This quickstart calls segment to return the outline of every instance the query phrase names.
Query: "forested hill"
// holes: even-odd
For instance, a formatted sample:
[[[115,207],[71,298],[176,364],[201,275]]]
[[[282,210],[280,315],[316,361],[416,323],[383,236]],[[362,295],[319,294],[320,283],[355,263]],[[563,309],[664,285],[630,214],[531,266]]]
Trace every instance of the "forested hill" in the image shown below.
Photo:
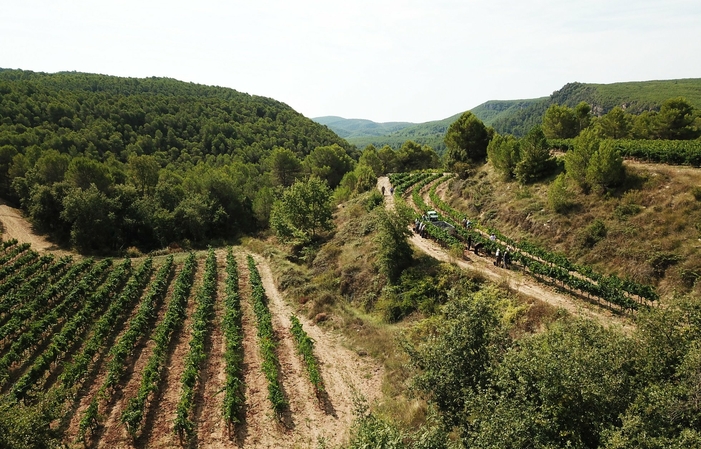
[[[194,84],[167,78],[129,78],[70,72],[51,74],[17,70],[0,69],[1,116],[3,125],[21,125],[27,128],[38,128],[46,130],[62,128],[62,140],[76,139],[67,143],[81,154],[92,142],[101,154],[108,150],[119,157],[122,150],[146,151],[155,145],[155,150],[185,149],[202,152],[201,156],[226,153],[233,155],[245,150],[249,159],[256,161],[261,156],[260,152],[269,151],[275,146],[290,148],[302,157],[318,146],[336,143],[347,148],[347,143],[332,132],[301,115],[285,104],[272,99],[238,92],[232,89]],[[122,146],[118,145],[116,133],[113,146],[106,145],[104,133],[108,130],[94,125],[102,120],[107,121],[110,130],[121,135]],[[149,143],[146,136],[156,139],[159,129],[166,141]],[[3,127],[2,135],[19,130]],[[171,130],[171,137],[165,135]]]
[[[513,134],[517,136],[523,136],[534,126],[541,123],[543,116],[550,105],[557,104],[572,107],[583,101],[590,105],[594,115],[603,115],[618,105],[634,115],[649,110],[658,110],[663,102],[668,99],[680,96],[686,98],[695,108],[701,108],[701,78],[697,79],[687,79],[599,84],[569,83],[548,97],[535,100],[523,107],[512,108],[500,114],[489,123],[499,134]],[[482,109],[491,102],[476,107],[473,111],[481,118],[477,111]]]
[[[395,149],[399,149],[405,141],[410,140],[419,144],[429,146],[441,154],[445,151],[444,136],[447,129],[461,114],[457,114],[446,119],[417,124],[402,122],[379,123],[357,119],[344,119],[336,116],[331,121],[328,116],[312,119],[325,125],[344,138],[351,144],[361,149],[371,144],[378,148],[388,145]],[[393,128],[395,130],[379,133],[378,130],[384,129],[388,130]],[[370,122],[361,128],[357,123]]]
[[[549,96],[533,99],[509,100],[490,100],[469,110],[488,126],[492,127],[501,134],[512,134],[520,137],[524,135],[534,126],[541,123],[543,115],[550,105],[555,103],[572,107],[583,101],[590,104],[595,115],[603,115],[616,106],[624,107],[628,112],[635,114],[648,110],[658,110],[665,100],[680,96],[684,97],[696,107],[701,109],[701,79],[680,79],[676,80],[631,82],[600,84],[569,83]],[[351,120],[334,117],[335,120],[321,120],[326,118],[313,119],[326,125],[351,143],[361,149],[371,143],[378,148],[387,145],[397,149],[407,140],[431,146],[441,155],[445,149],[443,139],[447,128],[462,114],[459,113],[445,119],[410,125],[379,135],[377,131],[383,129],[388,123],[373,123],[372,127],[359,127],[354,125],[362,121],[357,119]],[[350,127],[354,127],[352,133],[344,134]]]
[[[311,119],[316,122],[328,127],[341,137],[347,139],[356,137],[379,136],[392,133],[413,125],[413,123],[407,122],[392,122],[378,123],[370,120],[360,119],[347,119],[335,116],[325,116]]]
[[[281,159],[328,176],[330,185],[340,176],[329,168],[329,158],[342,161],[337,171],[346,172],[353,163],[351,146],[327,128],[308,119],[281,102],[220,87],[212,87],[163,78],[134,79],[72,72],[49,74],[18,70],[0,70],[0,198],[20,204],[38,229],[86,251],[110,251],[131,246],[148,249],[184,241],[203,242],[212,238],[224,237],[265,225],[277,185],[271,153],[282,155]]]

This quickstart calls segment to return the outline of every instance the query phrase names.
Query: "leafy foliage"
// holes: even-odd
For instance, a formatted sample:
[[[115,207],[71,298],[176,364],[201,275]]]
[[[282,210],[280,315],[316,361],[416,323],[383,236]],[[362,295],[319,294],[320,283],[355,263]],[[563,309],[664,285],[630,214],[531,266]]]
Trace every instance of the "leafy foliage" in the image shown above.
[[[522,184],[528,184],[539,180],[551,174],[555,167],[555,160],[550,154],[550,149],[544,134],[540,127],[534,127],[520,142],[520,159],[514,169],[514,174],[517,180]]]
[[[280,237],[287,238],[295,236],[305,238],[310,238],[314,236],[320,231],[333,229],[332,216],[331,193],[326,181],[311,176],[308,180],[295,182],[291,187],[283,192],[282,199],[274,204],[271,213],[271,226]]]
[[[202,86],[165,79],[133,79],[74,73],[47,74],[0,69],[0,195],[23,206],[37,227],[61,243],[70,243],[82,251],[109,252],[133,245],[148,250],[185,240],[201,244],[211,238],[228,237],[266,225],[267,216],[260,222],[255,221],[251,206],[261,188],[290,184],[299,173],[299,162],[309,156],[308,170],[323,176],[335,187],[345,172],[351,170],[356,153],[335,134],[275,100],[243,94],[230,89]],[[317,148],[330,149],[338,161],[331,161]]]
[[[468,111],[462,114],[459,119],[450,125],[445,137],[445,142],[448,149],[446,155],[449,165],[458,162],[479,161],[485,158],[487,154],[487,148],[491,136],[484,124],[475,115]]]

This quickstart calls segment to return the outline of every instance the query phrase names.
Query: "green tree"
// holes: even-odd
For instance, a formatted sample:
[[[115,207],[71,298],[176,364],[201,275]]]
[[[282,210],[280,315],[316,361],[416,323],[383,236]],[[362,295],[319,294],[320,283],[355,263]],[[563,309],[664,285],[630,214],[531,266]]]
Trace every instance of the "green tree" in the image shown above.
[[[62,154],[55,150],[46,150],[36,162],[34,169],[40,181],[45,184],[49,185],[63,181],[67,170],[70,164],[70,156]]]
[[[579,121],[574,109],[565,106],[561,106],[557,104],[552,104],[546,111],[543,118],[542,128],[545,136],[551,139],[565,139],[575,137],[579,131]]]
[[[642,113],[634,117],[631,132],[633,138],[638,139],[654,139],[657,135],[657,111],[643,111]]]
[[[386,172],[383,162],[380,158],[377,149],[370,143],[363,151],[359,159],[359,165],[365,165],[369,166],[373,170],[375,177],[383,176]]]
[[[399,171],[398,167],[397,156],[396,152],[388,145],[384,145],[379,151],[378,154],[378,158],[382,161],[383,171],[386,173],[391,173]]]
[[[629,137],[632,127],[632,117],[620,107],[616,106],[598,120],[597,123],[601,133],[605,137],[616,139],[623,139]]]
[[[106,192],[111,185],[112,181],[108,167],[104,164],[86,157],[80,156],[72,159],[66,173],[66,179],[76,187],[86,190],[93,184],[102,192]]]
[[[677,140],[688,140],[698,138],[701,134],[701,130],[697,124],[695,110],[693,106],[684,97],[678,97],[667,100],[663,103],[657,118],[657,134],[660,139]]]
[[[452,166],[455,162],[473,162],[483,160],[487,154],[487,148],[490,138],[490,134],[482,121],[471,112],[467,111],[460,116],[457,120],[450,125],[446,133],[445,142],[447,149],[446,155],[448,164]]]
[[[274,181],[275,179],[276,184],[285,187],[289,187],[301,173],[302,167],[302,163],[294,152],[286,148],[277,147],[271,152],[267,160],[267,164],[270,168]]]
[[[601,141],[597,130],[589,128],[581,133],[575,140],[573,149],[565,155],[565,169],[568,177],[575,181],[583,191],[587,192],[590,186],[587,177],[587,170],[591,157],[599,148]]]
[[[63,200],[63,209],[60,218],[71,225],[70,237],[72,245],[83,251],[102,251],[116,248],[120,243],[120,234],[118,230],[117,216],[118,204],[97,188],[94,183],[85,189],[75,188],[71,190]]]
[[[591,123],[591,107],[587,102],[581,101],[574,109],[575,115],[577,119],[578,125],[578,133],[589,127]]]
[[[624,180],[625,172],[623,165],[623,160],[618,149],[613,141],[607,140],[602,143],[597,150],[592,155],[587,168],[586,179],[589,184],[599,189],[603,189],[620,184]]]
[[[15,147],[10,145],[0,146],[0,194],[6,196],[10,193],[11,179],[9,173],[14,158],[18,153]]]
[[[517,180],[522,184],[532,183],[549,175],[554,171],[556,164],[554,157],[550,154],[550,150],[545,136],[540,126],[536,126],[530,130],[528,134],[519,141],[520,151],[520,160],[517,164],[514,170],[514,174]]]
[[[497,134],[492,139],[487,147],[488,159],[495,169],[502,174],[505,179],[509,179],[513,178],[515,169],[520,159],[519,141],[511,135],[502,136]]]
[[[616,332],[585,320],[557,322],[545,332],[521,339],[493,369],[489,389],[469,402],[466,412],[474,426],[467,447],[514,448],[598,448],[603,435],[625,410],[634,396],[635,388],[635,374],[630,356],[634,348],[633,341]]]
[[[356,193],[360,193],[368,191],[376,187],[377,183],[377,177],[373,169],[369,166],[363,163],[359,163],[356,167],[354,171],[357,180],[355,188]]]
[[[140,190],[142,195],[149,193],[154,189],[158,182],[159,176],[160,165],[154,156],[148,155],[143,155],[139,156],[133,156],[129,158],[129,172],[134,185]]]
[[[433,149],[425,145],[424,146],[412,141],[405,141],[397,152],[397,163],[399,171],[410,171],[434,168],[438,167],[439,163],[439,158]]]
[[[320,231],[333,229],[332,214],[331,192],[326,181],[313,176],[305,181],[297,181],[289,188],[284,191],[282,198],[273,205],[270,218],[271,226],[280,237],[287,238],[295,236],[307,238],[312,238]]]
[[[414,380],[415,386],[425,393],[441,412],[448,426],[469,427],[469,411],[465,406],[470,397],[487,386],[489,380],[490,368],[498,359],[499,351],[506,338],[500,325],[499,316],[495,307],[495,299],[500,296],[495,289],[489,288],[476,293],[470,298],[457,299],[446,304],[440,320],[440,327],[434,336],[419,346],[407,348],[412,362],[420,371]]]
[[[411,234],[405,224],[406,223],[397,213],[386,211],[383,207],[378,210],[378,230],[376,241],[378,248],[377,263],[380,272],[386,276],[391,283],[396,282],[404,269],[412,264],[413,258],[413,251],[407,240]]]
[[[568,178],[565,173],[560,173],[548,189],[548,204],[552,210],[558,213],[564,213],[572,207],[571,193],[568,188],[567,183]]]
[[[343,148],[337,144],[329,146],[317,147],[305,158],[304,164],[308,172],[312,175],[325,180],[331,188],[335,188],[340,182],[343,176],[354,168],[354,161],[348,156]]]
[[[273,190],[269,187],[263,187],[256,192],[252,205],[253,211],[257,220],[266,225],[269,224],[270,215],[274,201],[274,195]]]

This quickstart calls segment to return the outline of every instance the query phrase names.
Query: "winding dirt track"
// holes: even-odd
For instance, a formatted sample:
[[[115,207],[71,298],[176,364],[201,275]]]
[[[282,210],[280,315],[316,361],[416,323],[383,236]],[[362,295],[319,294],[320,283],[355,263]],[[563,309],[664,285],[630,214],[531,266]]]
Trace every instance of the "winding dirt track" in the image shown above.
[[[491,281],[507,285],[511,289],[521,294],[547,303],[558,308],[562,308],[575,315],[595,320],[605,326],[619,326],[625,329],[633,325],[628,320],[605,309],[564,294],[559,293],[552,288],[538,282],[531,277],[520,272],[501,268],[494,266],[491,258],[484,256],[477,256],[467,251],[462,259],[452,255],[433,240],[421,237],[412,232],[411,243],[426,254],[440,261],[455,264],[461,268],[479,273]],[[382,186],[388,193],[390,186],[389,177],[382,177],[378,179],[377,187],[381,192]],[[386,194],[385,199],[386,208],[394,210],[394,197]],[[427,196],[424,200],[428,204],[432,204]]]
[[[33,249],[40,252],[44,252],[48,251],[61,256],[69,254],[68,252],[59,249],[57,246],[50,242],[44,237],[34,233],[31,225],[22,215],[21,211],[6,204],[4,200],[0,199],[0,223],[2,226],[2,236],[3,240],[17,239],[19,243],[30,243]]]

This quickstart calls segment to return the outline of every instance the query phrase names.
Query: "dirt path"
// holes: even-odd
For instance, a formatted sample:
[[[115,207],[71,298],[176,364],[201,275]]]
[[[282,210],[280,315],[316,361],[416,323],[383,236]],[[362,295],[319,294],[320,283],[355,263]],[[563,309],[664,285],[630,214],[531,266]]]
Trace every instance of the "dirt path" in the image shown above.
[[[453,263],[464,269],[478,272],[491,281],[505,284],[511,289],[529,297],[545,302],[557,308],[562,308],[575,315],[595,320],[606,326],[620,326],[624,328],[631,326],[630,321],[605,309],[586,302],[577,300],[571,296],[559,293],[549,286],[540,283],[524,273],[512,270],[508,270],[494,266],[491,258],[478,256],[467,252],[464,259],[456,258],[432,239],[423,238],[412,232],[411,243],[425,253],[442,262]],[[390,185],[388,177],[381,177],[378,181],[378,190],[384,185],[387,191]],[[386,207],[391,209],[395,206],[393,197],[391,201],[386,201]],[[425,201],[430,205],[430,199],[426,198]]]
[[[44,237],[34,233],[32,226],[22,215],[21,211],[8,205],[0,198],[0,223],[2,226],[2,240],[16,239],[21,243],[30,243],[33,249],[40,252],[50,251],[59,256],[63,256],[71,253],[60,249]]]
[[[302,316],[298,316],[306,332],[315,341],[314,352],[320,363],[321,372],[328,395],[322,403],[317,400],[306,372],[295,349],[290,332],[290,316],[294,311],[285,301],[275,286],[270,267],[262,257],[254,255],[268,299],[275,330],[279,340],[279,357],[283,375],[282,383],[290,403],[289,421],[285,423],[287,427],[269,425],[263,435],[256,435],[257,443],[249,446],[245,440],[243,447],[274,448],[314,447],[320,440],[335,446],[344,441],[353,418],[353,402],[355,393],[362,395],[371,403],[380,396],[383,371],[380,365],[361,357],[356,353],[344,347],[338,336],[328,333]]]

